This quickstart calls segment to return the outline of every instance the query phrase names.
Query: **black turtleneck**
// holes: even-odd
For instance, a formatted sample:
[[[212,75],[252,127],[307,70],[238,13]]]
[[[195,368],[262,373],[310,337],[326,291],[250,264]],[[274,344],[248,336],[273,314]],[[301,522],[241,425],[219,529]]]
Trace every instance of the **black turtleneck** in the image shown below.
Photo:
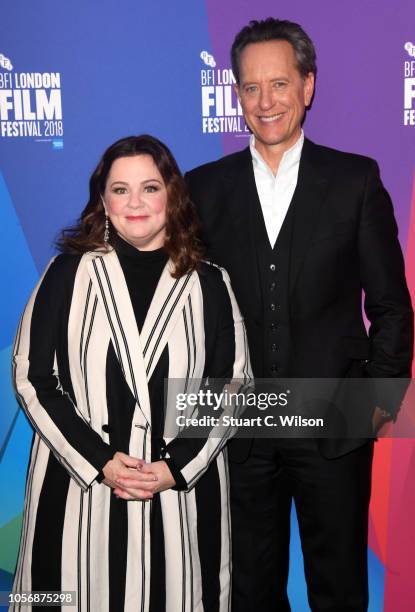
[[[118,236],[117,236],[114,246],[116,251],[125,276],[133,307],[139,332],[141,332],[145,319],[148,310],[162,272],[168,259],[168,255],[163,248],[151,251],[145,251],[139,250]]]

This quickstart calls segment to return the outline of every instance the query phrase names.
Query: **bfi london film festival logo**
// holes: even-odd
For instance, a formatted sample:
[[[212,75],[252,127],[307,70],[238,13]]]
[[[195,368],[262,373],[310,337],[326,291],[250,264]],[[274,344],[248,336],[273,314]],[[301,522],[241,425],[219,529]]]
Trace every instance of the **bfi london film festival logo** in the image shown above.
[[[404,61],[404,126],[410,125],[415,126],[415,45],[410,42],[405,42],[404,48],[408,55],[413,59]]]
[[[200,72],[201,80],[202,122],[202,131],[207,134],[226,133],[233,133],[238,136],[249,136],[249,132],[244,120],[242,110],[234,90],[235,79],[231,68],[221,68],[217,67],[214,57],[206,51],[201,51],[200,57],[205,66]]]
[[[61,72],[15,72],[11,59],[0,53],[0,139],[31,138],[36,141],[52,142],[53,149],[62,149],[64,132],[62,111]]]

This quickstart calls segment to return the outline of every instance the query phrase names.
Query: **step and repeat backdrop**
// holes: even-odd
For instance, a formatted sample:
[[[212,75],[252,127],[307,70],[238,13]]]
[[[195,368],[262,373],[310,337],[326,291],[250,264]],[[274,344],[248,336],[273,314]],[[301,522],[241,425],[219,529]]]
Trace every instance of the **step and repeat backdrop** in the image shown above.
[[[75,221],[87,200],[88,177],[105,148],[119,137],[146,132],[157,136],[171,148],[183,171],[247,146],[249,137],[234,93],[229,51],[234,35],[247,21],[272,16],[299,22],[310,35],[318,51],[318,74],[315,98],[303,128],[308,137],[318,143],[377,158],[384,183],[393,198],[412,296],[415,292],[415,6],[412,0],[366,0],[344,3],[321,0],[256,0],[188,0],[140,2],[129,0],[92,0],[61,3],[51,0],[16,0],[2,7],[0,23],[0,262],[1,324],[0,331],[0,491],[0,591],[10,587],[16,559],[21,526],[25,478],[32,434],[26,419],[16,403],[10,383],[10,354],[18,318],[32,289],[54,251],[54,241],[60,228]],[[382,440],[376,444],[369,538],[370,612],[415,610],[413,509],[415,500],[415,444],[414,440]],[[294,612],[308,611],[297,524],[294,511],[289,591]]]

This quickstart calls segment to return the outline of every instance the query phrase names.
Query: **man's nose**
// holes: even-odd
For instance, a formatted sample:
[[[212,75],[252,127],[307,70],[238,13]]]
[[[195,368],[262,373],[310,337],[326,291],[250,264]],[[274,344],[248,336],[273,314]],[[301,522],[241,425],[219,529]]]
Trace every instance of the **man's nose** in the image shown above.
[[[268,88],[262,88],[260,91],[259,101],[259,105],[261,109],[266,110],[272,107],[273,103],[274,103],[272,93]]]

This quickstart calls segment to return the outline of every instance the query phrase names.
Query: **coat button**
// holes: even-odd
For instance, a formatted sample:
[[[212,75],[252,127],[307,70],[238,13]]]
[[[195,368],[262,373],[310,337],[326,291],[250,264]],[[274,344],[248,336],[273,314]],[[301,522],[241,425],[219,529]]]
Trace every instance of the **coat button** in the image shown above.
[[[278,327],[277,323],[273,322],[270,325],[270,329],[272,332],[276,332],[277,331],[277,327]]]
[[[271,303],[270,306],[271,311],[275,311],[277,309],[277,305],[275,303]]]
[[[274,282],[272,282],[269,287],[270,292],[271,291],[274,291],[276,287],[276,283]]]
[[[271,346],[271,351],[275,352],[277,349],[277,344],[273,343]]]
[[[278,368],[276,363],[272,364],[270,370],[271,370],[271,374],[274,376],[278,372]]]
[[[270,266],[269,267],[272,272],[273,272],[277,269],[276,268],[275,264],[270,264]]]

